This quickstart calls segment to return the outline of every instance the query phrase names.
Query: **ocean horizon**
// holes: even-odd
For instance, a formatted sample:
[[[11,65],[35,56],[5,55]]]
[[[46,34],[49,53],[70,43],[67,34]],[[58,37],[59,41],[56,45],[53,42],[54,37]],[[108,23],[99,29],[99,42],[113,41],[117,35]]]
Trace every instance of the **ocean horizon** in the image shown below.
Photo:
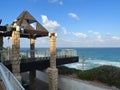
[[[83,69],[82,64],[83,66],[82,61],[83,60],[82,57],[84,56],[85,61],[84,64],[84,70],[85,70],[97,67],[104,65],[110,65],[118,67],[120,67],[120,47],[92,47],[94,48],[90,47],[91,48],[86,47],[82,48],[72,47],[67,47],[69,48],[63,47],[64,48],[60,47],[58,49],[57,47],[57,51],[59,49],[75,49],[77,52],[78,57],[79,55],[79,62],[70,64],[66,64],[65,66],[72,68],[74,68],[82,70]],[[36,50],[39,50],[50,49],[45,47],[43,48],[36,48]],[[29,48],[21,48],[21,50],[29,50]]]

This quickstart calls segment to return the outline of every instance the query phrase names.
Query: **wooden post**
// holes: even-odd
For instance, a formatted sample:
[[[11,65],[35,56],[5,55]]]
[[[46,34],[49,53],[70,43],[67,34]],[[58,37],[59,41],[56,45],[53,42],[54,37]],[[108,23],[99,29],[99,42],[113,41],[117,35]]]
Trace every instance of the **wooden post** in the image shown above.
[[[30,90],[36,90],[35,82],[36,84],[35,80],[36,82],[36,70],[32,70],[32,72],[31,70],[29,74],[30,86]],[[31,58],[34,58],[35,56],[35,39],[34,38],[30,38],[30,54]]]
[[[56,34],[54,33],[50,33],[49,37],[50,35],[50,68],[48,68],[48,72],[49,82],[49,90],[58,90],[58,69],[56,67]]]
[[[0,51],[4,50],[3,49],[3,36],[0,36]],[[0,63],[1,61],[2,53],[0,53]]]

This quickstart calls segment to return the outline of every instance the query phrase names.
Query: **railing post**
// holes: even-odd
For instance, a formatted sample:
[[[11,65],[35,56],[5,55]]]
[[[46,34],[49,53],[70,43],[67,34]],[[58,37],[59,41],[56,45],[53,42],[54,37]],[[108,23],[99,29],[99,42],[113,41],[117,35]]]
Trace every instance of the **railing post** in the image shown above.
[[[58,90],[58,69],[56,67],[56,34],[55,33],[51,33],[49,34],[50,38],[50,68],[48,68],[49,84],[49,90]]]

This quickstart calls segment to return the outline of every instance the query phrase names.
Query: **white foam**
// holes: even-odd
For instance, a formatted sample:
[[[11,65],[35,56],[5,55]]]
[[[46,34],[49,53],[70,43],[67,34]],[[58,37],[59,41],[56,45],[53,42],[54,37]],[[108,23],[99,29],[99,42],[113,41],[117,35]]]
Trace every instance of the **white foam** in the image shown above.
[[[96,60],[92,61],[93,64],[106,65],[110,65],[120,67],[120,62],[109,61],[101,60]]]
[[[78,68],[81,67],[83,65],[80,63],[75,63],[71,64],[66,64],[65,66],[72,68],[80,69]]]
[[[89,69],[100,66],[105,65],[110,65],[120,67],[120,62],[109,61],[103,60],[86,60],[85,65],[84,63],[84,68],[85,70]],[[64,65],[71,68],[79,69],[82,69],[82,63],[80,62],[77,63],[69,64]]]

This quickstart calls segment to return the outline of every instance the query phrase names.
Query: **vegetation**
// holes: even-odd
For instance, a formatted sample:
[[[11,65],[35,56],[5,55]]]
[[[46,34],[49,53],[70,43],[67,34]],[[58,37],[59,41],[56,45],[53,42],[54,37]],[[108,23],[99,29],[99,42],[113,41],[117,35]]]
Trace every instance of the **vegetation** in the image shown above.
[[[81,71],[73,68],[69,68],[65,66],[60,66],[58,67],[59,71],[59,74],[67,75],[78,74],[78,72]]]
[[[84,79],[82,80],[96,81],[107,84],[108,85],[113,86],[117,86],[115,87],[120,88],[120,68],[112,66],[104,65],[105,66],[100,66],[100,67],[88,70],[83,70],[85,71],[78,70],[71,68],[70,68],[63,66],[58,67],[59,71],[59,74],[65,75],[69,75],[76,74],[77,78]]]
[[[28,59],[28,56],[24,55],[21,55],[21,59]]]

